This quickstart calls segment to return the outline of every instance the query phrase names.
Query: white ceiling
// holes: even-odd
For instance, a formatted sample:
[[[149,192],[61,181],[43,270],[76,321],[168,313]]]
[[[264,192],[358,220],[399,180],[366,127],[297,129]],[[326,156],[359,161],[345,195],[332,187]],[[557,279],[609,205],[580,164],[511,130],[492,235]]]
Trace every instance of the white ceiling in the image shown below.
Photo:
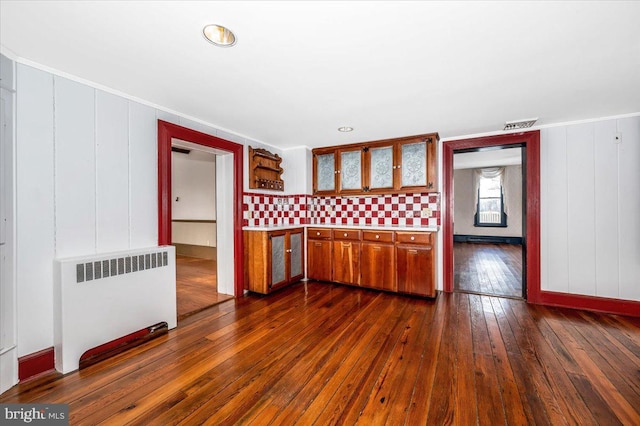
[[[478,2],[362,1],[341,2],[81,1],[0,1],[0,45],[26,63],[33,62],[82,78],[257,140],[284,148],[302,145],[313,147],[436,132],[443,138],[501,130],[505,121],[537,117],[540,125],[640,112],[640,2],[589,1],[585,2]],[[238,41],[233,48],[217,48],[205,41],[201,34],[204,24],[220,23],[235,31]],[[343,135],[335,129],[346,124],[356,129]]]

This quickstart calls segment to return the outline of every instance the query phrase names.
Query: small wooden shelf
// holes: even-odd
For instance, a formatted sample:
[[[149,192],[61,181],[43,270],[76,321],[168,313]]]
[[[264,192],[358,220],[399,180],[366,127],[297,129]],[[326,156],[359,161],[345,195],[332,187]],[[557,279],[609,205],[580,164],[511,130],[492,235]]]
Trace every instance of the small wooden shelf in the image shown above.
[[[267,189],[271,190],[284,191],[284,183],[281,177],[283,170],[280,166],[282,160],[280,156],[261,148],[253,148],[249,145],[249,168],[252,174],[249,180],[249,187],[252,189]]]

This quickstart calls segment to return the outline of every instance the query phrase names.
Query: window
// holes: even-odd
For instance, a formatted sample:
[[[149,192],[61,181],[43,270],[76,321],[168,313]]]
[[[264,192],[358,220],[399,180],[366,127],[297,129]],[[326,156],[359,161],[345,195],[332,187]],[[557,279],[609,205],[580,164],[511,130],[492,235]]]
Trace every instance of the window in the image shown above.
[[[474,221],[474,226],[507,227],[507,217],[504,206],[503,176],[504,168],[492,168],[490,169],[480,169],[476,171],[477,183],[477,203]]]

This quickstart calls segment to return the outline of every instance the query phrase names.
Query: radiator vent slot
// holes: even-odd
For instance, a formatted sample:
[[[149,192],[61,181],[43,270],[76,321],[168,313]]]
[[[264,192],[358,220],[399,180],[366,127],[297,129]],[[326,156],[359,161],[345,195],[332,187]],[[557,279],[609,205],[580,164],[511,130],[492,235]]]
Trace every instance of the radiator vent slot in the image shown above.
[[[168,264],[168,251],[159,252],[113,258],[76,264],[76,282],[79,283],[97,280],[113,276],[132,273],[160,267],[166,267]]]

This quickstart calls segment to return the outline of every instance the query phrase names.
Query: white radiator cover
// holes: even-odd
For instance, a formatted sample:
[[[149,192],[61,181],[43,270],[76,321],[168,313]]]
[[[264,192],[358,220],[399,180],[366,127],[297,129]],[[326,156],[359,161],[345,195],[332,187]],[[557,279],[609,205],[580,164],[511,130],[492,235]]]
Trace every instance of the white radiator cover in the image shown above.
[[[54,299],[54,344],[56,369],[64,374],[78,369],[80,356],[87,350],[163,321],[168,323],[169,330],[177,326],[175,249],[173,245],[55,260]]]

